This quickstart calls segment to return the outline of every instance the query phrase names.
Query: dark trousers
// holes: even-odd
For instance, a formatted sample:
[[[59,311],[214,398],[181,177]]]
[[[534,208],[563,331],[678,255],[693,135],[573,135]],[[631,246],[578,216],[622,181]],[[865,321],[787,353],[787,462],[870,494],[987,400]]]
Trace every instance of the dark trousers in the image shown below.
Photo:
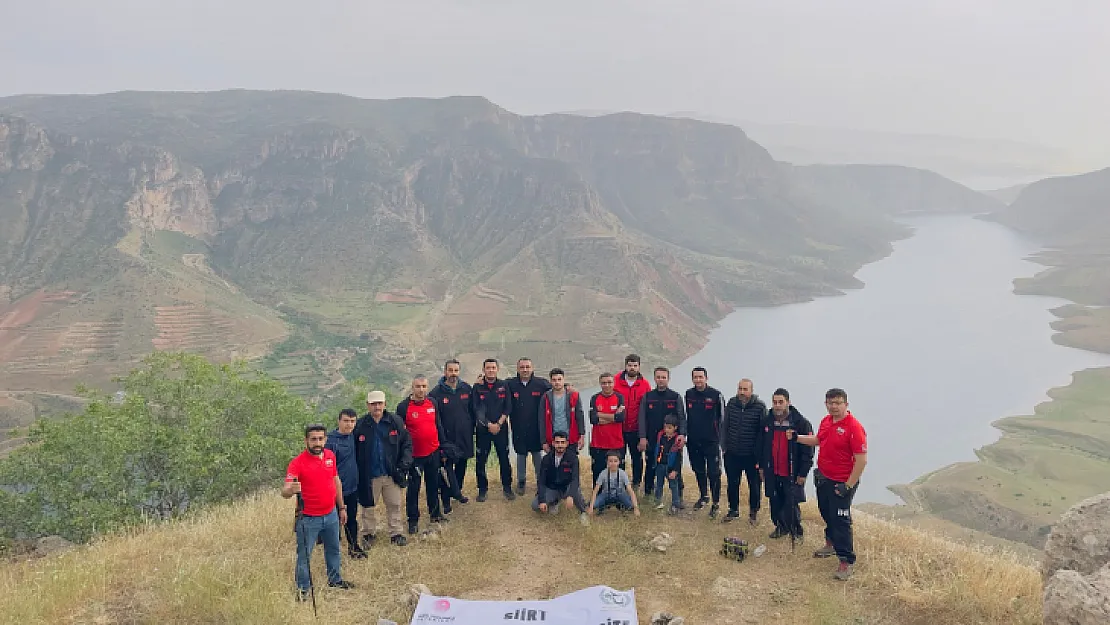
[[[439,455],[438,450],[427,456],[421,457],[414,457],[412,467],[410,471],[406,495],[406,506],[408,523],[416,523],[419,519],[419,497],[421,485],[421,473],[423,476],[426,502],[429,514],[433,519],[441,516],[439,500]]]
[[[754,456],[745,456],[736,454],[726,453],[724,457],[724,462],[727,479],[727,494],[729,511],[739,511],[739,501],[740,483],[742,474],[746,476],[749,492],[749,512],[756,512],[760,509],[762,494],[762,480],[756,467],[756,461]]]
[[[476,440],[477,445],[476,460],[476,479],[479,492],[484,492],[488,491],[487,464],[492,446],[496,452],[500,469],[500,477],[502,486],[505,491],[512,491],[512,468],[509,457],[509,432],[507,427],[503,427],[497,435],[491,435],[484,426],[479,425]]]
[[[687,439],[686,448],[698,485],[700,498],[707,498],[707,492],[711,493],[713,503],[719,503],[720,495],[720,477],[721,473],[720,460],[720,450],[718,441],[705,441],[693,442]]]
[[[596,448],[591,446],[589,449],[591,460],[591,468],[593,480],[593,485],[597,485],[598,477],[602,471],[606,470],[608,452],[614,451],[622,455],[619,465],[619,469],[624,469],[625,465],[623,453],[623,447],[619,449],[608,449]]]
[[[345,535],[348,545],[349,551],[360,551],[359,543],[358,524],[358,490],[343,496],[348,518],[345,528]]]
[[[657,438],[649,438],[648,447],[644,454],[645,465],[644,472],[644,491],[645,495],[654,493],[656,481],[656,460],[658,449],[656,442]],[[661,480],[660,485],[664,484]],[[664,476],[663,480],[667,479]]]
[[[467,469],[468,459],[465,458],[454,462],[448,461],[444,467],[444,470],[447,474],[448,480],[440,479],[440,495],[443,507],[449,507],[451,498],[461,496],[462,484]]]
[[[644,452],[639,452],[639,437],[638,432],[624,432],[623,435],[625,446],[630,457],[632,473],[631,475],[632,485],[635,488],[639,487],[643,480],[644,476]]]
[[[768,489],[769,504],[771,518],[776,527],[783,531],[790,532],[793,525],[793,534],[798,537],[803,535],[799,502],[804,500],[804,486],[797,484],[795,479],[789,477],[776,475],[771,477],[771,485]]]
[[[826,524],[825,533],[826,540],[835,548],[839,560],[853,565],[857,559],[854,550],[851,514],[851,503],[858,486],[847,493],[845,497],[838,496],[834,490],[835,482],[817,474],[816,484],[818,504],[821,515]]]

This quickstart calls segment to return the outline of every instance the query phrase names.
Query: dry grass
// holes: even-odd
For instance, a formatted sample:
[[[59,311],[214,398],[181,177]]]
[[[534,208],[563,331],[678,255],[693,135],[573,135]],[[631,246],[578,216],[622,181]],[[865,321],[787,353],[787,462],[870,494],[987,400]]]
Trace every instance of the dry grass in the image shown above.
[[[509,504],[495,494],[488,503],[459,506],[440,540],[415,540],[406,548],[375,547],[368,561],[344,561],[344,577],[358,584],[356,591],[324,591],[317,596],[321,620],[330,623],[374,623],[379,616],[406,623],[410,614],[403,599],[408,583],[425,582],[435,593],[470,598],[545,598],[597,583],[636,588],[642,623],[656,610],[667,609],[687,617],[689,623],[964,623],[1039,624],[1040,579],[1037,571],[1007,553],[960,545],[860,514],[857,520],[860,561],[855,579],[845,584],[831,579],[834,562],[813,560],[811,552],[822,529],[818,523],[807,523],[808,540],[791,555],[789,541],[767,541],[768,524],[713,524],[702,514],[671,518],[648,508],[640,519],[609,513],[583,528],[572,515],[538,519],[523,498]],[[312,623],[311,607],[292,600],[293,533],[291,503],[268,491],[233,506],[216,509],[192,520],[142,529],[49,558],[0,564],[0,615],[5,623]],[[739,535],[754,544],[768,543],[767,554],[738,564],[715,553],[724,535]],[[645,544],[658,531],[669,531],[677,542],[666,554],[651,551]],[[322,559],[317,549],[313,578],[324,580]],[[817,518],[816,510],[808,506],[803,513],[808,520]]]

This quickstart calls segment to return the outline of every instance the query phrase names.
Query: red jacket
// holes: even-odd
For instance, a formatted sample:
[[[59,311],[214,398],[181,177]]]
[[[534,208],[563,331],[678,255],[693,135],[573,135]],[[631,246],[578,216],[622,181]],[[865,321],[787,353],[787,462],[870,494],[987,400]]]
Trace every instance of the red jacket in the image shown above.
[[[636,383],[632,385],[627,384],[626,372],[622,372],[614,379],[614,390],[623,397],[627,408],[623,426],[623,432],[638,432],[640,405],[642,397],[651,390],[651,386],[642,375],[638,377]]]
[[[584,422],[582,418],[582,407],[579,392],[568,392],[568,440],[570,444],[578,445],[579,441],[584,434]],[[554,396],[554,390],[549,390],[543,394],[541,405],[544,416],[545,431],[544,442],[550,445],[553,441],[553,420],[551,403]]]

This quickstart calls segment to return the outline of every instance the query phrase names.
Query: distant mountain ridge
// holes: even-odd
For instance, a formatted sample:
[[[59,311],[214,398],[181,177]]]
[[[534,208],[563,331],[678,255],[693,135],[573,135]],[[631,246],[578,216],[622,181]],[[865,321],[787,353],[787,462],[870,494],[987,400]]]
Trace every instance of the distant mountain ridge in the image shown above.
[[[859,284],[852,275],[861,264],[888,254],[890,241],[907,232],[886,217],[901,210],[979,210],[952,182],[924,174],[785,167],[736,127],[627,113],[591,118],[570,115],[518,116],[477,97],[377,101],[309,92],[224,91],[208,93],[121,93],[93,96],[20,96],[0,99],[0,298],[0,368],[11,388],[69,387],[74,379],[104,377],[152,348],[184,347],[217,356],[261,354],[286,334],[288,325],[308,318],[344,336],[372,333],[397,347],[376,355],[399,368],[428,368],[450,353],[473,365],[488,353],[530,354],[540,362],[563,364],[582,377],[610,367],[631,349],[655,359],[691,353],[732,306],[791,302]],[[889,175],[902,176],[917,199],[896,202]]]

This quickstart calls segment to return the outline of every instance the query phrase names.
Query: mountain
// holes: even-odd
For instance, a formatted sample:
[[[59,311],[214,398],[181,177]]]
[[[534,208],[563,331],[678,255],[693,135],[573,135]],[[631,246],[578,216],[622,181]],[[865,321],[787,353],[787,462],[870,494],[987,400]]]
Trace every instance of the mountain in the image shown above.
[[[1019,184],[1002,188],[985,191],[983,191],[984,194],[1001,201],[1008,205],[1017,199],[1020,194],[1029,184]]]
[[[393,367],[432,370],[445,355],[458,355],[469,368],[491,353],[531,356],[546,365],[558,363],[583,377],[611,367],[632,349],[652,359],[686,355],[702,344],[711,326],[736,305],[764,305],[795,301],[859,285],[853,275],[861,264],[883,256],[906,230],[884,218],[889,207],[938,206],[932,200],[886,203],[879,212],[848,205],[860,197],[873,204],[891,192],[882,172],[838,185],[834,170],[803,175],[777,162],[738,127],[626,113],[590,118],[568,115],[518,116],[477,97],[377,101],[309,92],[224,91],[208,93],[121,93],[92,96],[19,96],[0,99],[0,366],[8,389],[68,390],[75,379],[102,381],[151,349],[186,348],[216,357],[259,356],[308,323],[338,345],[368,345],[373,361]],[[814,197],[815,181],[838,190],[837,202]],[[289,361],[288,369],[315,370],[319,362]],[[312,354],[313,344],[281,353]]]

